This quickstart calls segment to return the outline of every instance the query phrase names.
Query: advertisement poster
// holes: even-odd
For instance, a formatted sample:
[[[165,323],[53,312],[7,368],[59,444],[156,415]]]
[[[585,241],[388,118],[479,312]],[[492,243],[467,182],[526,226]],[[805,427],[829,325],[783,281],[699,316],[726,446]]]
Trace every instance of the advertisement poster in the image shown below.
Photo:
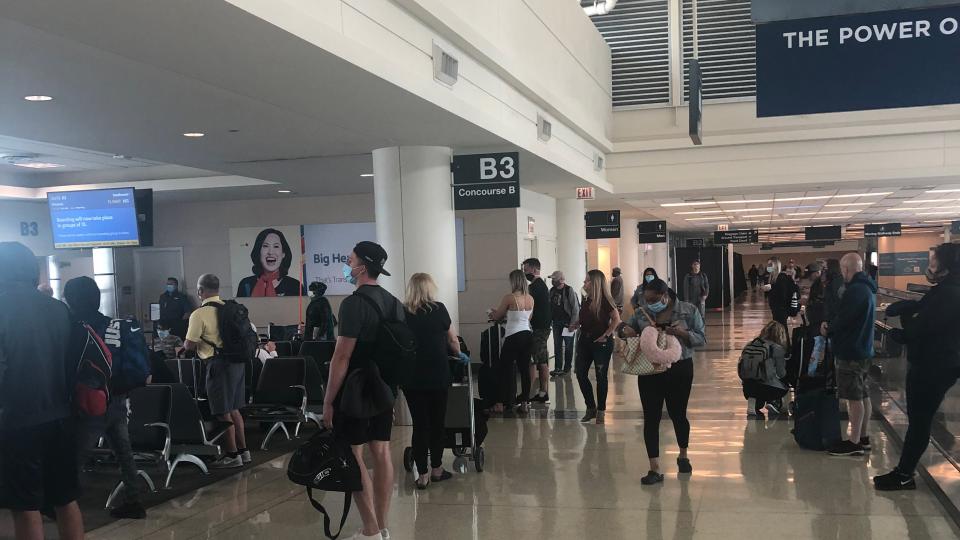
[[[306,284],[316,281],[327,284],[326,296],[350,295],[355,288],[344,280],[342,268],[353,248],[360,240],[376,241],[376,223],[364,223],[303,225],[305,273]]]
[[[301,226],[286,226],[239,228],[232,228],[229,233],[231,270],[235,296],[239,298],[254,297],[282,297],[306,295],[306,286],[301,281],[302,264],[301,237]]]

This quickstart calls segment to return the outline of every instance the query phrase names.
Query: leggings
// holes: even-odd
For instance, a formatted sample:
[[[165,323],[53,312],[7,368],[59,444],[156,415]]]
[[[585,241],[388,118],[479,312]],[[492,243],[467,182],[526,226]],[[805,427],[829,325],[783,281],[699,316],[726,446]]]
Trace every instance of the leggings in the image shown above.
[[[608,372],[611,356],[613,352],[613,338],[608,338],[606,342],[598,343],[586,336],[582,336],[577,349],[577,356],[575,362],[575,369],[578,382],[587,408],[591,410],[605,411],[608,388]],[[589,370],[593,363],[597,382],[596,399],[594,397],[593,388],[589,379]]]
[[[505,339],[501,348],[498,370],[498,397],[497,402],[507,405],[513,404],[516,398],[514,394],[516,373],[519,372],[521,381],[521,390],[522,402],[527,401],[530,393],[531,381],[529,373],[529,367],[531,359],[532,343],[532,331],[523,331],[512,335]]]
[[[659,458],[659,430],[664,402],[673,423],[679,447],[687,448],[689,444],[690,425],[686,414],[693,381],[693,359],[685,359],[676,363],[664,373],[638,377],[639,393],[643,409],[644,423],[644,440],[649,459]]]
[[[431,467],[440,469],[445,445],[445,421],[448,390],[411,390],[404,391],[411,414],[413,423],[412,445],[414,458],[419,474],[425,474],[428,470],[427,455],[429,450]]]
[[[934,417],[946,394],[955,383],[960,375],[960,369],[947,370],[909,365],[906,381],[906,391],[908,426],[904,441],[903,451],[897,469],[903,474],[912,474],[929,444]]]

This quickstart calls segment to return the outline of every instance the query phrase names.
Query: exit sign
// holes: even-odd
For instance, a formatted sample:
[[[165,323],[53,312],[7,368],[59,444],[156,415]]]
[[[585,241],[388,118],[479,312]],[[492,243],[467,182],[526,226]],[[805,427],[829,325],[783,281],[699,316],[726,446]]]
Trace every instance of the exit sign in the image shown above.
[[[717,231],[728,231],[729,229],[729,225],[727,224],[718,224],[717,227]]]
[[[592,200],[595,198],[594,193],[594,187],[580,187],[576,188],[577,198],[579,200]]]

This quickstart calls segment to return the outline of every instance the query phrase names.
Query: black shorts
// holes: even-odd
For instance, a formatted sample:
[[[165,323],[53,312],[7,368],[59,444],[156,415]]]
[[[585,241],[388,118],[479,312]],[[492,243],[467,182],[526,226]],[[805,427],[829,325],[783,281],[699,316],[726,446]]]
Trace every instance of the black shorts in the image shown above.
[[[0,506],[16,511],[37,511],[45,507],[60,507],[77,500],[80,495],[78,472],[76,429],[72,417],[35,426],[4,431],[0,435]]]
[[[334,414],[334,431],[337,437],[347,442],[353,446],[363,445],[371,441],[390,441],[391,437],[393,421],[393,408],[379,415],[366,419],[359,419],[346,416],[338,408]]]

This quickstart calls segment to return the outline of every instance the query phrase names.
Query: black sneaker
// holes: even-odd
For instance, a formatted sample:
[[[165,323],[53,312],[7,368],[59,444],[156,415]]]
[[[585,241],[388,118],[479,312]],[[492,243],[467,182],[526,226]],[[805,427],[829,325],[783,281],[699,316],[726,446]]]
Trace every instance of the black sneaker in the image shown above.
[[[570,369],[564,369],[562,372],[562,376],[569,376],[571,371]]]
[[[530,398],[522,394],[518,394],[516,397],[515,402],[517,404],[521,404],[530,401]]]
[[[545,393],[539,393],[531,398],[529,402],[536,403],[549,403],[550,399],[549,398],[549,394]]]
[[[679,470],[679,473],[684,474],[691,474],[693,471],[692,466],[688,458],[678,458],[677,462]]]
[[[110,510],[110,516],[116,519],[145,519],[146,515],[145,510],[141,504],[137,502],[129,502]]]
[[[862,456],[865,454],[864,449],[860,444],[845,440],[838,443],[829,449],[828,452],[831,456]]]
[[[597,411],[594,409],[587,409],[585,416],[581,419],[581,423],[585,423],[589,422],[593,420],[597,417]]]
[[[912,475],[904,475],[895,469],[884,475],[877,476],[873,479],[875,488],[879,491],[889,491],[914,490],[917,488],[915,480]]]
[[[647,475],[640,480],[643,485],[653,485],[661,483],[664,481],[664,475],[653,471],[649,471]]]
[[[860,446],[866,451],[870,451],[872,449],[871,444],[870,438],[868,437],[861,437],[859,441]]]
[[[563,372],[562,370],[553,370],[549,372],[550,377],[556,377],[560,376]]]

